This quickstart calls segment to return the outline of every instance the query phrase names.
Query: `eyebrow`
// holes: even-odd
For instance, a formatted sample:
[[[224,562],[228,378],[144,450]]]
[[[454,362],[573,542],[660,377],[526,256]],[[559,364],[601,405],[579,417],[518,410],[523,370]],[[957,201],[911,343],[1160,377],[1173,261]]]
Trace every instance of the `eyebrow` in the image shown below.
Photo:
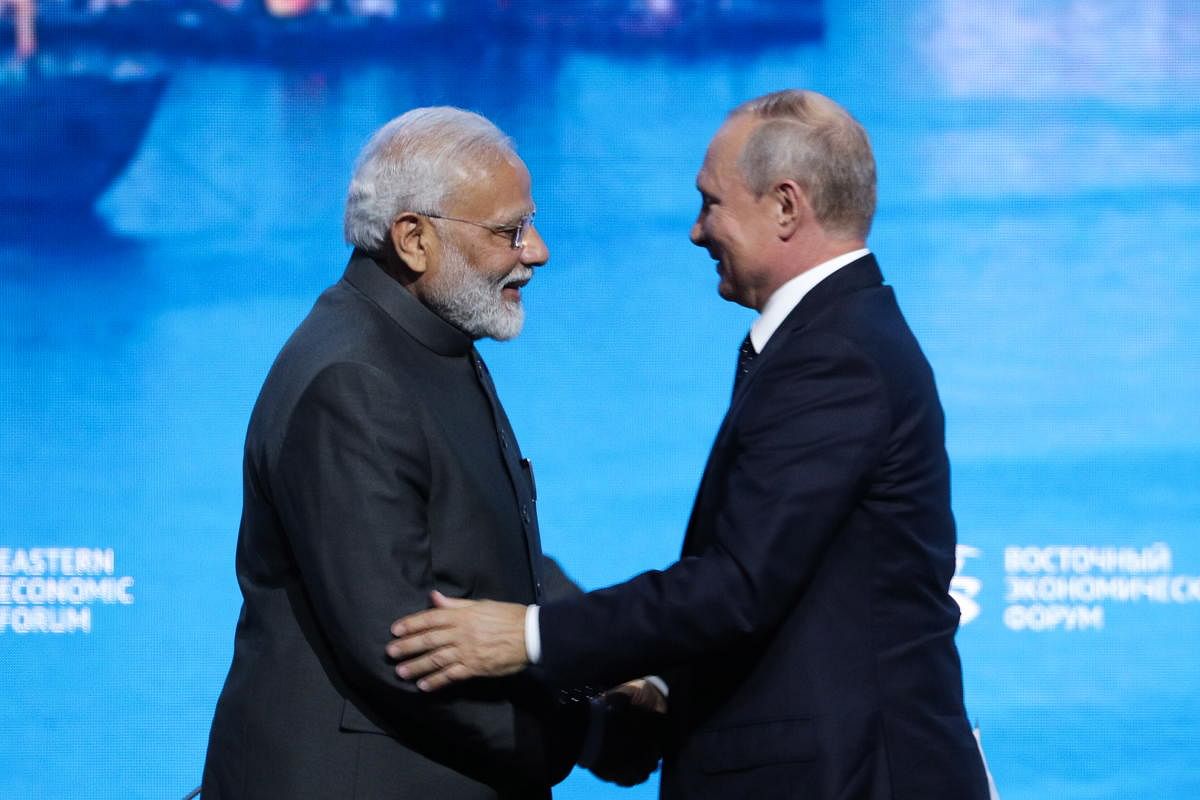
[[[505,214],[497,215],[497,222],[493,223],[497,226],[508,228],[516,228],[519,224],[526,216],[536,214],[537,211],[536,206],[526,210]]]

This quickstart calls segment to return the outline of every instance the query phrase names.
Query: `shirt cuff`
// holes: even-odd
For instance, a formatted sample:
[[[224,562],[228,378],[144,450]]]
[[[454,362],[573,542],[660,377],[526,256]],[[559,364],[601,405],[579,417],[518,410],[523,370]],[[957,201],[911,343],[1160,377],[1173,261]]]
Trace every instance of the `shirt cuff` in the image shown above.
[[[536,604],[527,606],[525,617],[524,630],[525,644],[528,662],[533,665],[541,662],[541,645],[539,621],[539,615],[540,607]]]
[[[664,698],[669,698],[669,687],[661,677],[656,675],[647,675],[644,679],[656,688],[657,688]]]

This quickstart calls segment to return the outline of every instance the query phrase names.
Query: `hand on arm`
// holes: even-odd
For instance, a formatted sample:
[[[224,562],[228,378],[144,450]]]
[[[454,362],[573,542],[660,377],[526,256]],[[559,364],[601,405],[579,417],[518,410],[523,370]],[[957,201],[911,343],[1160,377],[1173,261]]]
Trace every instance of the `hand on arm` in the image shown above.
[[[430,534],[426,517],[431,469],[421,408],[391,377],[368,365],[347,363],[326,368],[305,390],[292,417],[268,487],[283,522],[296,563],[298,582],[322,642],[328,642],[330,660],[355,693],[357,703],[389,732],[417,725],[431,746],[459,755],[485,775],[516,775],[544,783],[548,756],[535,745],[542,733],[542,723],[531,708],[508,701],[496,687],[464,687],[458,693],[434,696],[399,678],[382,652],[390,639],[389,626],[397,614],[426,608],[433,583]]]
[[[436,691],[454,682],[476,677],[500,677],[518,672],[528,664],[524,632],[526,607],[518,604],[489,601],[476,601],[448,598],[436,591],[431,595],[435,608],[394,621],[390,630],[395,637],[387,646],[387,654],[398,662],[396,674],[407,680],[415,680],[422,691]]]
[[[526,606],[492,601],[475,601],[450,598],[435,590],[431,595],[434,608],[396,620],[390,628],[395,637],[386,648],[388,655],[398,661],[395,672],[402,678],[415,681],[422,691],[435,691],[455,682],[478,677],[499,677],[517,672],[529,664],[525,640]],[[604,696],[614,704],[656,714],[666,714],[667,698],[652,680],[643,678],[624,683],[608,691]]]

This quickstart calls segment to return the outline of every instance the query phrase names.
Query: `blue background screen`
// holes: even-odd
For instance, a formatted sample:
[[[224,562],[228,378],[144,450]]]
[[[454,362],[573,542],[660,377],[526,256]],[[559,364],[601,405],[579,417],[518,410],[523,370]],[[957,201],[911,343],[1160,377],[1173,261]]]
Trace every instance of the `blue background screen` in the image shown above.
[[[524,450],[537,463],[543,544],[582,585],[593,589],[673,562],[708,449],[728,401],[737,347],[753,314],[718,299],[712,260],[686,238],[699,204],[693,181],[708,141],[732,105],[779,87],[811,87],[843,103],[870,132],[879,166],[879,209],[869,242],[934,367],[946,411],[960,549],[953,591],[965,613],[959,636],[968,702],[1004,800],[1200,797],[1195,721],[1200,713],[1200,265],[1200,9],[1185,0],[938,2],[404,2],[384,1],[41,3],[36,56],[17,57],[11,3],[0,28],[0,510],[0,798],[178,798],[198,784],[212,711],[229,663],[240,600],[233,572],[244,429],[263,376],[286,337],[345,265],[341,209],[354,155],[376,127],[413,106],[450,103],[484,113],[514,138],[533,175],[539,226],[552,255],[526,291],[526,331],[513,343],[481,345]],[[658,779],[630,791],[602,784],[580,769],[555,792],[561,798],[654,798]]]

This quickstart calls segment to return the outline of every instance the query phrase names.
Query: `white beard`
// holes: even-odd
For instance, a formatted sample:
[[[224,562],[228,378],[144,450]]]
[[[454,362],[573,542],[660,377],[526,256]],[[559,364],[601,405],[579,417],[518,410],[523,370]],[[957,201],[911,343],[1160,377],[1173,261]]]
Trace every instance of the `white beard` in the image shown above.
[[[426,287],[422,293],[424,302],[440,316],[463,331],[474,339],[488,337],[498,340],[514,339],[522,330],[524,319],[524,308],[519,300],[508,300],[502,296],[503,286],[511,281],[528,279],[532,274],[532,268],[520,265],[497,281],[493,282],[471,266],[460,249],[446,240],[442,263],[435,282]]]

